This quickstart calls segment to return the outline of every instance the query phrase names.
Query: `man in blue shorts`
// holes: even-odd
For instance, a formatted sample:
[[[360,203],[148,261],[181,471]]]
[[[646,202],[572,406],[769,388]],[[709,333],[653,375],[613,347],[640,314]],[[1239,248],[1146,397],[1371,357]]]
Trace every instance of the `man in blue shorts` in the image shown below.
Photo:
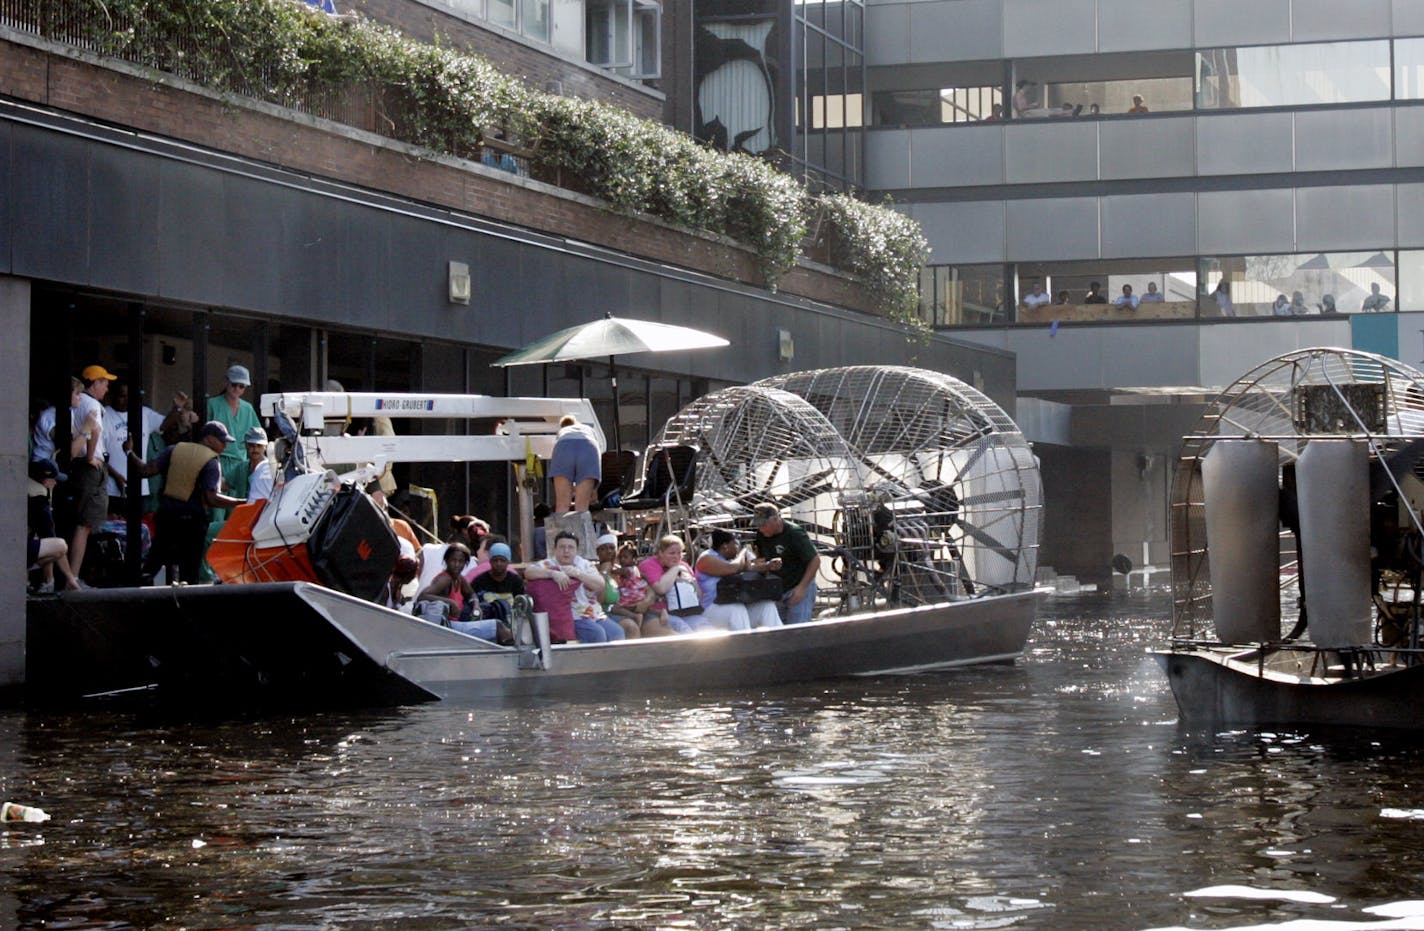
[[[554,500],[554,513],[561,514],[569,512],[571,499],[573,510],[588,511],[601,480],[601,455],[594,431],[588,426],[580,423],[574,415],[568,414],[561,419],[552,455],[550,475],[553,480]]]

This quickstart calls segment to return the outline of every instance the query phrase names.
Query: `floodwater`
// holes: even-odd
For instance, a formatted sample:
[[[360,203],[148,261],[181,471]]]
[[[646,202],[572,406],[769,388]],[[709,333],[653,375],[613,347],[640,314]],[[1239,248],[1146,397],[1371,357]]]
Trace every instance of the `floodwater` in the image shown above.
[[[517,708],[429,706],[382,712],[183,725],[108,715],[1,715],[3,796],[49,810],[52,822],[0,826],[0,928],[253,928],[294,929],[626,928],[1245,929],[1424,928],[1424,748],[1411,738],[1379,733],[1190,733],[1178,727],[1173,699],[1147,650],[1166,634],[1167,599],[1161,595],[1064,597],[1047,602],[1020,663],[915,677],[826,683],[762,692]]]

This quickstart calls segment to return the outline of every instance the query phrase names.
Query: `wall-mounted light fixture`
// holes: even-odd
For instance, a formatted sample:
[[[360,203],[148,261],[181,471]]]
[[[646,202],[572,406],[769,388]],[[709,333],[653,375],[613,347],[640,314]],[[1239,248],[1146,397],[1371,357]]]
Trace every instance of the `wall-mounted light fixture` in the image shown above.
[[[468,264],[451,260],[448,264],[448,299],[450,303],[468,305],[471,300],[471,282]]]
[[[778,360],[784,362],[788,362],[794,360],[794,342],[790,331],[785,329],[780,329],[778,332]]]

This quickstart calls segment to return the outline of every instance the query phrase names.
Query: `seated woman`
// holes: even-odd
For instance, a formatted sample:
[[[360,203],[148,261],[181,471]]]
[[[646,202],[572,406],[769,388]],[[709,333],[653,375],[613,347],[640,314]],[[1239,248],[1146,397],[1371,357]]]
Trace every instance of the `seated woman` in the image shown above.
[[[576,639],[581,643],[601,643],[626,639],[621,625],[605,617],[597,601],[605,586],[604,578],[593,564],[578,555],[579,541],[575,535],[561,530],[555,538],[552,558],[529,564],[525,570],[526,588],[534,603],[534,611],[548,613],[551,636],[565,642]]]
[[[416,596],[414,613],[425,620],[446,625],[457,631],[492,641],[497,639],[497,622],[493,619],[485,619],[476,615],[478,600],[470,584],[463,578],[462,573],[470,559],[469,548],[460,542],[451,542],[447,547],[445,554],[445,568]]]
[[[665,609],[659,610],[654,608],[657,598],[637,567],[637,545],[628,541],[617,550],[618,564],[614,571],[620,598],[610,609],[610,613],[620,618],[629,618],[640,625],[640,635],[644,637],[665,636],[681,632],[690,632],[685,624],[680,632],[671,622],[678,618],[670,618]]]
[[[678,581],[685,581],[691,584],[696,592],[697,581],[694,569],[683,559],[683,544],[681,538],[675,535],[666,535],[659,540],[656,554],[643,560],[638,567],[652,591],[660,599],[652,605],[651,610],[668,612],[667,594]],[[712,624],[699,612],[674,619],[670,618],[670,623],[679,633],[683,632],[710,629]],[[680,630],[679,627],[686,627],[687,631]]]
[[[724,530],[714,530],[711,536],[711,547],[699,555],[695,566],[704,617],[712,623],[730,630],[783,626],[775,601],[760,601],[745,605],[737,603],[719,604],[715,601],[718,584],[722,578],[751,570],[751,553],[742,550],[733,534]]]
[[[617,560],[618,541],[616,535],[606,532],[597,539],[595,549],[598,558],[597,569],[604,580],[604,588],[599,597],[599,603],[609,618],[620,624],[626,636],[631,639],[640,637],[642,619],[640,615],[620,610],[619,601],[621,596],[618,579],[619,567]]]

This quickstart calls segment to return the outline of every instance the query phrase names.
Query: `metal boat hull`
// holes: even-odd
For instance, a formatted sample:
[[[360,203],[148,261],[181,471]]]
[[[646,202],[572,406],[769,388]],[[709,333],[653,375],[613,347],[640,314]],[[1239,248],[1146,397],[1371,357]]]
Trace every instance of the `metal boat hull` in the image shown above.
[[[256,585],[87,591],[31,601],[29,613],[28,689],[41,702],[72,702],[95,697],[135,697],[242,708],[299,705],[372,705],[514,696],[612,695],[766,685],[836,677],[917,671],[979,663],[1012,661],[1023,652],[1039,595],[1028,592],[856,615],[773,629],[554,647],[549,669],[520,669],[518,650],[494,645],[307,582]]]
[[[1358,678],[1319,678],[1295,670],[1294,651],[1275,651],[1262,669],[1254,650],[1233,647],[1177,651],[1162,651],[1155,654],[1165,671],[1179,707],[1182,722],[1191,726],[1334,726],[1424,729],[1424,716],[1419,709],[1419,698],[1424,695],[1424,666],[1389,667]]]

